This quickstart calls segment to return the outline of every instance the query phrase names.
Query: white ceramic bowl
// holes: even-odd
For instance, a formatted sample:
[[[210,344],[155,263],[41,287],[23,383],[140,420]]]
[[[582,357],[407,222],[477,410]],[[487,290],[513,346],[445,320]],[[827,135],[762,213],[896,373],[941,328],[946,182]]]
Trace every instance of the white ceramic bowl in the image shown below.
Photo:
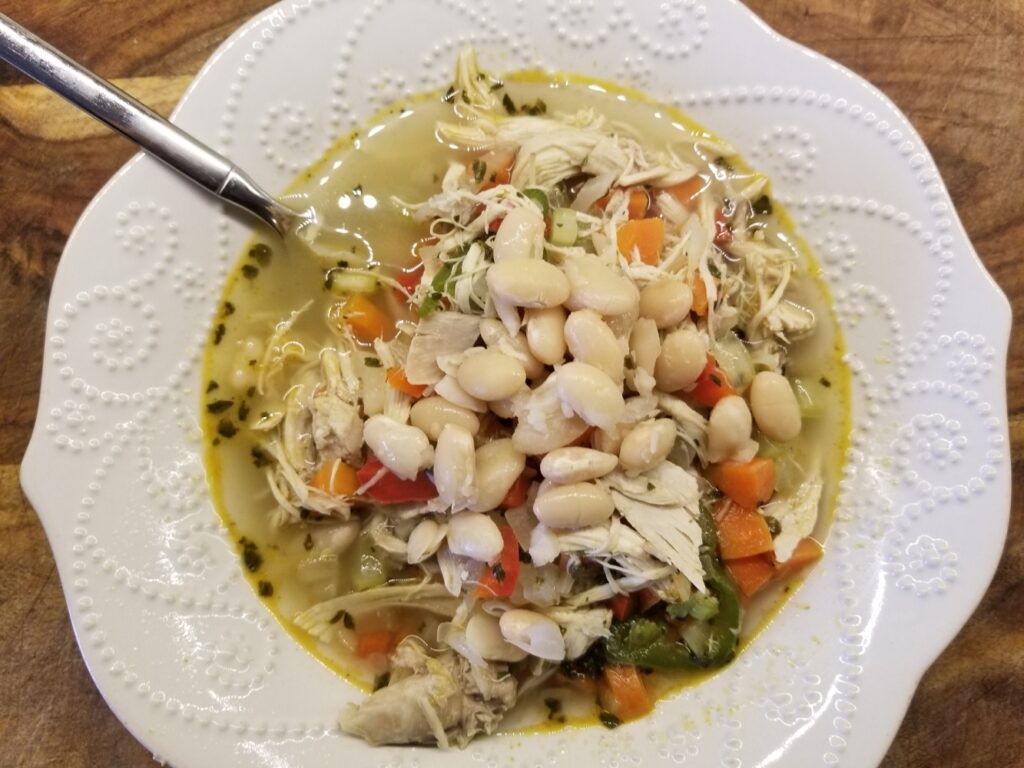
[[[992,578],[1008,522],[1010,475],[1004,381],[1011,310],[971,248],[928,151],[905,117],[879,91],[835,63],[778,36],[734,0],[667,0],[658,4],[608,0],[310,0],[278,4],[239,29],[212,57],[176,111],[177,122],[223,151],[272,189],[281,188],[340,135],[390,99],[445,83],[457,49],[471,42],[494,71],[542,64],[623,81],[683,108],[733,142],[754,165],[767,171],[828,272],[854,372],[854,430],[827,556],[777,619],[726,671],[658,706],[653,716],[615,730],[587,729],[480,739],[462,753],[370,747],[338,734],[334,722],[340,705],[361,695],[291,641],[241,578],[237,557],[209,503],[199,451],[199,360],[224,277],[250,230],[148,157],[134,158],[97,196],[79,222],[61,260],[51,298],[40,409],[21,477],[50,539],[83,656],[110,707],[141,742],[178,768],[255,766],[608,765],[874,765],[882,758],[923,671],[964,623]]]

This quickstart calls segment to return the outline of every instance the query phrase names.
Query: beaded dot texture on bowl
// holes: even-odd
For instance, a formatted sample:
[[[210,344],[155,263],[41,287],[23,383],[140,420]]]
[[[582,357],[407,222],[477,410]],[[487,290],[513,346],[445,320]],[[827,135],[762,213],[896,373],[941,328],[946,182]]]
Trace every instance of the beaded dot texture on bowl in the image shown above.
[[[472,43],[493,71],[541,66],[626,82],[683,109],[724,137],[773,179],[774,191],[820,259],[848,345],[847,361],[853,373],[853,431],[826,555],[781,614],[731,666],[706,682],[660,703],[650,717],[613,730],[585,729],[484,738],[460,753],[369,747],[337,733],[336,711],[362,695],[289,639],[241,576],[237,550],[210,505],[201,457],[199,360],[215,319],[222,282],[251,231],[149,158],[137,158],[101,192],[78,224],[61,261],[50,302],[40,413],[23,468],[23,483],[50,537],[83,655],[111,708],[159,759],[181,768],[264,765],[303,766],[561,765],[568,760],[602,766],[686,764],[740,768],[772,758],[785,765],[873,765],[886,750],[922,671],[963,624],[991,577],[1003,542],[1010,502],[1004,376],[1010,311],[968,243],[936,169],[916,132],[886,98],[849,72],[773,34],[735,0],[632,3],[625,0],[300,0],[271,7],[234,34],[206,67],[176,113],[176,121],[245,167],[269,189],[279,189],[387,101],[447,84],[456,51]],[[731,53],[737,50],[765,65],[752,70]]]

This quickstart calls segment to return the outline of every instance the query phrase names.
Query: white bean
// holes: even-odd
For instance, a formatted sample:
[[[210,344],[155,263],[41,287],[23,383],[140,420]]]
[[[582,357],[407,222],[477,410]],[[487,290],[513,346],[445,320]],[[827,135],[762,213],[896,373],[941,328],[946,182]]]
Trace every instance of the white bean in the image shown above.
[[[479,413],[486,413],[488,409],[486,403],[468,394],[458,382],[456,376],[446,375],[435,385],[435,393],[454,405]]]
[[[565,643],[559,626],[555,621],[540,613],[523,609],[512,609],[502,614],[499,620],[499,626],[504,637],[508,642],[534,656],[551,661],[562,661],[565,656]]]
[[[410,534],[407,544],[407,563],[414,564],[422,562],[435,554],[446,537],[447,525],[438,522],[428,517],[420,521]]]
[[[403,424],[385,415],[373,415],[364,424],[364,437],[365,443],[386,468],[402,479],[411,480],[415,478],[420,470],[429,467],[434,457],[434,451],[425,433],[416,427]]]
[[[496,509],[525,468],[526,456],[523,452],[516,448],[512,440],[508,438],[490,441],[476,450],[476,479],[477,497],[470,505],[471,511],[484,512]]]
[[[446,539],[451,553],[478,561],[492,563],[496,561],[502,552],[504,544],[500,530],[495,522],[485,514],[467,511],[455,514],[450,518]]]
[[[530,205],[515,208],[508,212],[498,228],[493,241],[493,256],[495,263],[506,259],[539,257],[543,248],[544,232],[545,227],[542,215],[536,206]]]
[[[467,645],[482,658],[489,661],[497,661],[513,663],[522,660],[528,655],[526,651],[508,642],[504,637],[500,628],[499,618],[482,612],[477,612],[472,615],[467,623],[465,632]]]
[[[568,317],[564,325],[564,336],[569,350],[575,360],[592,365],[607,374],[613,381],[621,382],[624,374],[624,352],[614,334],[598,313],[591,309],[573,311]]]
[[[556,371],[556,387],[561,400],[589,425],[608,429],[618,423],[624,413],[625,407],[621,387],[599,369],[586,363],[572,362],[563,366]]]
[[[628,430],[627,426],[623,424],[619,424],[609,430],[601,429],[595,429],[591,437],[591,446],[596,450],[610,454],[617,455],[619,451],[625,435]]]
[[[753,417],[762,433],[770,439],[784,442],[796,438],[800,433],[802,424],[799,406],[789,381],[783,375],[770,371],[763,371],[756,374],[750,387],[750,406]]]
[[[480,428],[480,420],[471,410],[454,404],[439,396],[430,396],[418,400],[412,405],[410,413],[410,421],[412,425],[422,430],[431,441],[436,441],[441,431],[446,424],[455,424],[462,427],[475,436]]]
[[[541,259],[507,259],[491,265],[486,274],[486,283],[491,292],[496,296],[515,306],[537,308],[557,306],[564,303],[569,296],[570,286],[565,274],[557,267]]]
[[[530,350],[534,357],[542,363],[548,365],[560,364],[563,360],[566,352],[566,344],[564,336],[564,328],[566,320],[565,310],[560,306],[541,309],[531,309],[526,311],[526,337]]]
[[[545,455],[540,464],[541,475],[554,482],[563,484],[595,479],[604,476],[613,470],[619,461],[615,455],[584,447],[567,447],[554,450]]]
[[[560,413],[551,416],[542,428],[535,427],[522,417],[518,421],[512,439],[517,448],[528,455],[543,455],[555,449],[569,444],[581,436],[588,428],[588,424],[576,415],[565,417]]]
[[[652,469],[666,459],[675,444],[676,436],[676,425],[672,419],[653,419],[639,423],[624,437],[619,452],[619,459],[623,466],[632,472],[642,473]]]
[[[481,323],[481,336],[488,348],[493,348],[518,361],[523,366],[527,379],[532,380],[539,378],[545,373],[544,364],[537,359],[530,350],[525,333],[520,332],[512,337],[501,321],[491,318],[486,318]]]
[[[757,443],[751,440],[752,420],[750,410],[741,396],[731,395],[721,399],[713,408],[709,418],[707,447],[708,460],[713,463],[729,459],[734,460],[746,460],[756,455]]]
[[[614,502],[607,490],[593,483],[583,482],[563,485],[552,485],[542,488],[534,502],[534,513],[539,521],[552,528],[570,528],[594,525],[609,520],[614,509]]]
[[[515,359],[492,349],[488,349],[473,355],[467,356],[458,369],[456,377],[459,384],[465,392],[471,396],[484,401],[502,400],[512,396],[525,386],[526,379],[524,367]]]
[[[596,257],[587,256],[567,260],[564,266],[571,290],[564,304],[571,310],[592,309],[603,315],[618,315],[634,310],[639,301],[639,293],[632,280],[600,262]]]
[[[466,508],[475,495],[475,450],[473,436],[465,429],[454,424],[446,424],[438,437],[434,459],[434,481],[440,500],[455,511]]]
[[[491,401],[488,405],[492,413],[503,419],[510,419],[515,417],[516,412],[515,408],[516,398],[510,398],[501,400]]]
[[[637,369],[642,369],[653,377],[658,357],[661,351],[661,342],[655,322],[648,318],[641,318],[635,324],[630,335],[630,350],[633,361]]]
[[[670,277],[652,282],[640,292],[639,309],[641,317],[652,319],[656,322],[658,328],[662,329],[676,325],[688,317],[692,303],[692,291],[686,283],[679,279]]]
[[[655,367],[655,378],[659,389],[665,392],[674,392],[694,384],[707,363],[707,351],[700,335],[694,328],[682,328],[667,335],[663,341],[660,354]]]

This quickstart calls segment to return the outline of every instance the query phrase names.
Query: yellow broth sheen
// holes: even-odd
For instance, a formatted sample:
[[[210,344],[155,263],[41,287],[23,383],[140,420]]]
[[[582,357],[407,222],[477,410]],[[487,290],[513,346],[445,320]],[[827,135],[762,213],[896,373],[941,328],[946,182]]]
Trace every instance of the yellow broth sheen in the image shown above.
[[[342,299],[325,288],[324,271],[342,260],[351,266],[378,265],[390,275],[413,262],[412,244],[428,234],[426,225],[414,222],[398,201],[419,202],[434,194],[450,161],[469,157],[444,145],[435,135],[436,121],[452,119],[451,107],[433,93],[385,111],[338,144],[294,182],[287,193],[295,207],[314,205],[328,230],[347,230],[318,243],[318,252],[331,251],[331,258],[314,258],[261,236],[248,245],[226,284],[220,314],[206,352],[203,387],[214,381],[219,386],[202,397],[206,468],[214,504],[234,539],[254,542],[262,559],[258,571],[245,570],[257,591],[272,584],[273,594],[262,598],[292,636],[326,665],[366,690],[383,670],[381,660],[359,659],[351,652],[352,633],[339,628],[344,641],[324,644],[291,625],[294,614],[335,594],[303,583],[296,575],[297,564],[308,556],[305,526],[272,527],[269,514],[275,505],[250,451],[258,441],[238,419],[237,407],[227,415],[207,413],[207,404],[224,398],[247,403],[249,424],[268,408],[259,396],[250,395],[245,371],[256,366],[248,338],[265,339],[280,320],[312,300],[312,305],[295,323],[294,332],[316,348],[332,339],[326,325],[328,309]],[[806,421],[804,431],[790,448],[799,466],[820,459],[826,491],[814,536],[823,542],[829,527],[849,424],[849,374],[842,360],[843,347],[817,263],[780,206],[772,200],[781,229],[806,259],[809,274],[794,287],[802,303],[814,310],[819,322],[814,336],[791,347],[788,375],[830,381],[819,417]],[[517,104],[543,99],[552,113],[591,107],[611,120],[630,126],[646,145],[693,144],[697,138],[714,136],[679,112],[612,84],[582,77],[525,72],[507,77],[506,89]],[[595,723],[597,712],[592,699],[571,690],[543,688],[524,697],[502,724],[503,731],[562,725],[549,719],[545,698],[558,697],[566,724]],[[773,618],[794,590],[795,581],[768,589],[746,606],[741,648]],[[714,673],[668,672],[646,677],[654,697],[697,683]],[[395,318],[408,317],[408,309],[384,286],[374,300]],[[361,621],[360,628],[398,628],[404,619],[394,610]],[[238,432],[229,438],[221,434],[222,421],[230,419]],[[352,589],[339,576],[333,583],[339,593]],[[729,162],[742,173],[749,170],[732,156]],[[341,573],[352,549],[334,567]],[[282,391],[269,391],[275,401]]]

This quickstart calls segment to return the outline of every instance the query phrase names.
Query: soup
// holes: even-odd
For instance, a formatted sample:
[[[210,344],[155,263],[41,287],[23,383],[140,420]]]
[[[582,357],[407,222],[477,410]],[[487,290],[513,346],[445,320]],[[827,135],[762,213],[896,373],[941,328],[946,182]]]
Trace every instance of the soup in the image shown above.
[[[207,352],[203,408],[210,484],[257,592],[291,632],[325,663],[373,694],[341,715],[342,729],[371,742],[459,745],[496,730],[591,721],[610,727],[647,713],[658,697],[729,663],[790,590],[793,579],[821,557],[847,430],[848,374],[841,361],[842,343],[817,266],[772,198],[768,178],[747,168],[731,147],[674,111],[599,81],[525,73],[499,81],[480,71],[471,50],[460,55],[452,88],[395,107],[343,142],[295,182],[291,202],[317,211],[319,227],[291,252],[259,237],[248,246],[228,284]]]

